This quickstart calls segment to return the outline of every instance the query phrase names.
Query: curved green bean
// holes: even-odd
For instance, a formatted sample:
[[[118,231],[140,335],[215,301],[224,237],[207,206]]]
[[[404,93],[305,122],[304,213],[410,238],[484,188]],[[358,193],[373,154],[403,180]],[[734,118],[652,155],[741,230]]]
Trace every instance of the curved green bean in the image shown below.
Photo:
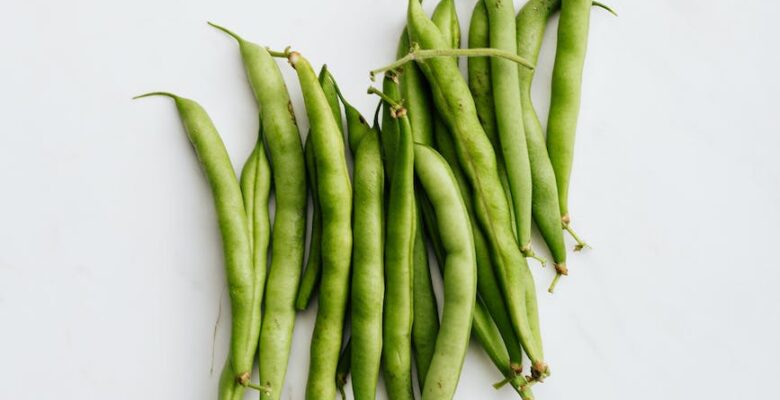
[[[229,361],[233,372],[232,377],[241,384],[247,383],[252,369],[254,350],[257,345],[257,338],[252,336],[254,282],[252,260],[251,241],[248,230],[248,220],[240,187],[225,147],[213,123],[204,109],[195,101],[165,92],[154,92],[135,97],[166,96],[173,99],[188,137],[201,163],[212,191],[223,243],[227,277],[233,315]]]
[[[445,297],[440,331],[436,339],[435,351],[425,381],[422,399],[428,400],[451,399],[455,392],[469,342],[476,294],[476,259],[470,225],[467,212],[454,178],[446,162],[432,149],[423,145],[415,145],[414,162],[416,174],[434,208],[438,224],[438,229],[446,256],[443,270]]]
[[[444,117],[453,135],[459,157],[474,192],[474,199],[480,223],[484,229],[495,260],[498,277],[507,300],[507,305],[512,322],[532,363],[532,372],[537,376],[547,374],[548,370],[543,358],[535,291],[533,279],[512,232],[512,223],[506,198],[497,173],[495,154],[478,120],[473,100],[454,60],[446,58],[432,58],[417,61],[432,87],[436,106]],[[447,46],[436,26],[427,17],[416,0],[410,0],[407,22],[411,41],[418,43],[425,49],[441,49]]]
[[[343,138],[321,86],[309,62],[297,52],[290,52],[287,59],[295,70],[298,76],[311,129],[318,183],[318,190],[322,214],[322,276],[320,286],[319,306],[311,344],[309,374],[306,389],[306,398],[314,400],[335,398],[337,390],[335,383],[336,368],[342,344],[343,325],[349,292],[350,264],[352,248],[351,216],[352,212],[352,191],[346,161]]]
[[[481,228],[479,227],[472,199],[468,197],[470,190],[468,183],[459,162],[455,148],[451,138],[446,133],[442,134],[437,130],[436,141],[441,155],[449,164],[460,190],[471,221],[477,259],[477,270],[478,278],[477,290],[498,328],[505,343],[511,365],[514,371],[519,371],[522,364],[522,351],[519,340],[514,330],[508,314],[506,305],[501,293],[501,289],[496,276],[487,243]]]

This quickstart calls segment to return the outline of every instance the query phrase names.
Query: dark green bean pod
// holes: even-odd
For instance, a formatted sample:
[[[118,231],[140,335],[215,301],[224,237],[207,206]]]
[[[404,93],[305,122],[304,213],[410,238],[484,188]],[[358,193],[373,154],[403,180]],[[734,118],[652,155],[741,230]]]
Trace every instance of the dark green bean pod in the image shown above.
[[[306,388],[306,398],[311,400],[332,399],[336,397],[335,377],[339,355],[342,344],[343,326],[349,294],[350,265],[352,248],[351,216],[352,212],[352,191],[346,161],[343,138],[321,86],[309,62],[297,52],[287,54],[289,62],[297,72],[311,129],[318,183],[318,191],[322,213],[322,276],[320,286],[319,306],[310,351],[309,375]]]
[[[519,336],[532,363],[532,372],[536,377],[549,373],[543,357],[534,284],[528,265],[518,247],[512,229],[511,215],[497,171],[495,153],[480,124],[467,84],[461,77],[455,61],[448,58],[440,57],[417,61],[432,87],[435,103],[451,131],[461,163],[474,193],[474,200],[480,224],[484,229],[495,261],[496,271],[507,301],[507,305],[513,325]],[[407,22],[411,41],[418,43],[422,49],[446,49],[447,44],[436,27],[427,17],[416,0],[410,0]]]

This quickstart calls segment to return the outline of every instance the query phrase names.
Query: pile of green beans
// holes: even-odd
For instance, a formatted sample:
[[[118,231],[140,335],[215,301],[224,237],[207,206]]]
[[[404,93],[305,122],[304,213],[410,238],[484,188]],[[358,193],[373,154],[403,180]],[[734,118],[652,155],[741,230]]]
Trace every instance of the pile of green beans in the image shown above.
[[[381,90],[370,86],[367,93],[380,99],[371,125],[342,93],[332,72],[324,64],[319,74],[297,50],[275,51],[248,41],[225,27],[209,23],[235,40],[257,106],[258,128],[255,144],[238,177],[218,131],[204,109],[195,101],[167,92],[152,92],[136,97],[165,96],[172,99],[211,189],[220,229],[232,316],[230,343],[216,393],[220,400],[242,400],[247,389],[256,390],[262,400],[282,399],[287,369],[302,367],[288,364],[297,313],[316,303],[316,319],[310,345],[305,400],[331,400],[351,394],[357,400],[376,399],[381,373],[390,400],[449,400],[455,396],[472,334],[498,371],[494,388],[509,386],[523,399],[534,399],[531,387],[551,375],[543,349],[536,286],[526,258],[544,259],[532,247],[532,225],[536,226],[556,270],[549,291],[568,273],[564,231],[575,240],[574,252],[589,246],[572,230],[568,199],[591,6],[614,11],[592,0],[529,0],[516,12],[512,1],[477,0],[468,27],[468,49],[460,49],[461,27],[453,0],[440,0],[429,18],[418,0],[408,0],[406,24],[394,47],[397,61],[369,73],[371,79],[383,72]],[[560,18],[546,134],[534,107],[530,89],[548,20],[560,10]],[[285,59],[296,74],[310,128],[302,140],[287,87],[276,59]],[[441,277],[443,297],[435,295],[433,273]],[[467,78],[460,73],[459,56],[468,57]],[[260,381],[251,382],[255,367]]]

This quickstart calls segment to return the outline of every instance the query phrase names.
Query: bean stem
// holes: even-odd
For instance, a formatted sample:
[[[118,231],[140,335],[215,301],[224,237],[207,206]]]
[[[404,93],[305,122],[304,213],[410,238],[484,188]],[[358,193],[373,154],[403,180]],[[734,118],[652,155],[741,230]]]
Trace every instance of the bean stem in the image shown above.
[[[242,385],[257,391],[265,393],[267,395],[271,393],[271,388],[267,386],[254,384],[250,382],[246,382],[246,383]]]
[[[384,67],[370,71],[370,77],[373,82],[376,74],[395,69],[411,61],[428,59],[438,57],[500,57],[512,61],[530,69],[534,69],[534,65],[524,58],[520,57],[513,53],[496,49],[488,48],[452,49],[420,49],[418,45],[414,44],[407,55]]]
[[[603,3],[596,1],[592,1],[592,5],[603,9],[607,11],[616,17],[618,16],[618,15],[614,9],[607,5]]]
[[[398,102],[384,93],[380,90],[372,86],[367,89],[367,94],[374,94],[378,96],[385,102],[389,104],[394,111],[395,114],[398,110],[402,108],[402,104]]]
[[[592,249],[592,247],[580,238],[576,233],[571,227],[570,224],[564,224],[563,227],[574,239],[577,243],[574,248],[574,251],[580,251],[585,248]]]

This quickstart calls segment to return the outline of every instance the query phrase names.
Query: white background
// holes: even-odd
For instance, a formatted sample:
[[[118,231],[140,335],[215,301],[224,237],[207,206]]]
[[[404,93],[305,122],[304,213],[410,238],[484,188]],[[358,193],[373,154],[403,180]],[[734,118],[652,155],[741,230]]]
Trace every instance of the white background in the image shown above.
[[[221,247],[210,193],[169,99],[130,100],[131,96],[150,90],[169,90],[200,101],[213,118],[238,169],[248,155],[256,133],[255,107],[234,41],[206,25],[207,19],[222,23],[251,40],[280,49],[290,44],[317,65],[327,62],[348,98],[368,115],[377,100],[365,95],[369,70],[391,61],[405,16],[405,1],[172,1],[119,2],[76,0],[4,3],[0,37],[0,399],[214,399],[229,334],[229,317],[220,321],[213,350],[212,337],[220,303],[227,312]],[[768,1],[613,1],[621,17],[593,10],[571,196],[575,226],[594,248],[570,257],[570,274],[553,297],[543,291],[553,274],[531,263],[538,282],[546,354],[554,375],[535,389],[538,399],[764,399],[776,397],[780,328],[777,260],[780,190],[778,99],[778,2]],[[489,385],[499,378],[487,358],[472,343],[456,399],[516,399],[509,388],[495,393]],[[302,399],[314,309],[299,317],[284,399]],[[534,89],[540,116],[546,117],[557,22],[554,18],[546,35]],[[287,63],[281,62],[303,133],[307,125],[298,85]],[[456,0],[465,36],[474,0]]]

